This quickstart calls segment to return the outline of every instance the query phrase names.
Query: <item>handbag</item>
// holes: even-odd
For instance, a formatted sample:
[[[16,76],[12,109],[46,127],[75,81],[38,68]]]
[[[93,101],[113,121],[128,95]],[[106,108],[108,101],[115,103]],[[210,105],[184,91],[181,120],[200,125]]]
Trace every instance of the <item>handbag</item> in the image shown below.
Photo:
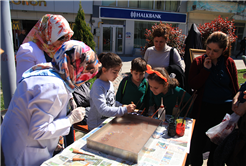
[[[78,87],[76,85],[73,93],[73,97],[78,107],[89,107],[90,105],[89,98],[90,100],[90,87],[91,83],[89,82],[85,82],[85,83]]]
[[[206,135],[210,138],[211,142],[212,142],[218,145],[233,131],[240,117],[240,116],[234,113],[232,114],[226,114],[222,121],[222,122],[215,126],[209,129],[206,133]]]
[[[185,80],[186,80],[184,71],[183,70],[180,66],[174,63],[173,56],[174,49],[173,47],[170,51],[170,56],[169,65],[170,66],[166,67],[166,69],[170,76],[173,72],[175,76],[175,77],[178,81],[179,83],[179,87],[183,88],[184,90],[185,88]]]

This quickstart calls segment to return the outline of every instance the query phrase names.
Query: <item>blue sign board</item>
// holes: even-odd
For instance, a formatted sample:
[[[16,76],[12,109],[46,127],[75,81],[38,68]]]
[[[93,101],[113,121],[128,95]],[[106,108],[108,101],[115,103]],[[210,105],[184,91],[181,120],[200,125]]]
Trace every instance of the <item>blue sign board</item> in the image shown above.
[[[138,10],[128,9],[114,8],[100,7],[100,17],[109,18],[128,19],[141,20],[160,21],[167,22],[182,23],[186,23],[186,14],[180,13],[163,12],[155,11]]]

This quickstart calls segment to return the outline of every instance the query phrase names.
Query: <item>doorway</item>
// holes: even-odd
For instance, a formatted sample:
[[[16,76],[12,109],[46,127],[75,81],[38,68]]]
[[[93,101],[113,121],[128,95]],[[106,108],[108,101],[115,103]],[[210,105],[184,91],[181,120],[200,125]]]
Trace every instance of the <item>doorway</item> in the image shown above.
[[[243,35],[244,31],[245,27],[244,29],[244,24],[242,23],[235,23],[236,31],[235,30],[235,35],[238,36],[238,37],[234,43],[232,43],[232,48],[231,52],[234,56],[235,55],[240,51],[240,42],[243,38],[244,37]]]
[[[123,54],[124,50],[124,29],[123,25],[110,25],[104,24],[102,25],[101,34],[101,52],[112,52],[118,54]]]

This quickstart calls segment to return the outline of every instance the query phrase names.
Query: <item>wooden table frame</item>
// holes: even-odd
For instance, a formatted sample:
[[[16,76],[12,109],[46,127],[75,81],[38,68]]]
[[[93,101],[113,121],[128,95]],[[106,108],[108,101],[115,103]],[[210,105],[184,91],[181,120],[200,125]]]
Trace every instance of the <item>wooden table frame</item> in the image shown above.
[[[193,119],[192,125],[192,129],[191,133],[192,132],[191,137],[192,139],[193,131],[194,131],[195,121],[197,120]],[[185,166],[187,157],[188,154],[186,152],[185,158],[184,158],[182,166]]]

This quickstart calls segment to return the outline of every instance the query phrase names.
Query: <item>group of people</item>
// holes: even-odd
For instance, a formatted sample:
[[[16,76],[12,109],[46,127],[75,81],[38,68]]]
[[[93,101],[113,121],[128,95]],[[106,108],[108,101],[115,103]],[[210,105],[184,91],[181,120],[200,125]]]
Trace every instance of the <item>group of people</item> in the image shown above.
[[[211,34],[206,41],[206,52],[205,54],[194,59],[189,70],[188,81],[190,87],[195,91],[197,91],[197,97],[194,103],[193,108],[190,114],[190,117],[196,119],[196,123],[194,129],[191,142],[190,151],[187,160],[186,165],[203,165],[203,152],[209,144],[209,151],[210,151],[207,165],[210,166],[214,165],[214,153],[218,145],[212,143],[206,135],[205,132],[210,128],[220,123],[225,115],[227,113],[231,114],[233,111],[241,116],[245,114],[246,108],[241,105],[238,106],[237,93],[239,90],[237,72],[236,66],[232,58],[230,58],[231,52],[231,45],[229,37],[224,33],[218,31]],[[170,48],[166,43],[169,33],[169,28],[162,24],[159,24],[152,33],[154,46],[150,47],[147,49],[144,57],[148,64],[156,68],[154,70],[158,71],[163,70],[169,66],[170,52]],[[168,110],[173,108],[176,102],[174,95],[176,90],[180,88],[171,81],[166,81],[169,85],[169,90],[167,94],[164,90],[165,86],[160,86],[160,84],[153,83],[151,78],[154,76],[148,75],[148,81],[150,86],[156,100],[160,103],[162,97],[167,97],[164,100],[164,104],[167,110],[167,114],[171,114]],[[237,160],[237,165],[245,165],[246,163],[244,159],[237,159],[245,153],[245,150],[241,150],[240,153],[234,152],[236,154],[233,159],[226,164],[233,163]],[[180,56],[174,48],[174,63],[183,68]],[[244,138],[239,141],[244,141],[244,143],[239,144],[245,147],[245,132],[241,132],[241,134]],[[241,128],[246,128],[244,120],[241,124]],[[166,76],[162,71],[160,76]],[[162,93],[157,89],[163,88]],[[170,103],[171,107],[167,108]],[[161,80],[159,75],[158,79]],[[177,96],[183,95],[182,93]],[[172,89],[171,87],[177,87]],[[165,103],[166,100],[169,103]]]
[[[130,75],[122,80],[116,94],[112,82],[117,78],[122,66],[122,59],[115,53],[102,53],[98,56],[91,48],[81,41],[70,40],[73,34],[66,19],[59,15],[47,14],[41,18],[24,40],[16,55],[17,65],[17,87],[1,126],[1,142],[6,165],[39,165],[52,156],[60,137],[68,134],[72,125],[83,120],[85,115],[85,109],[77,106],[73,98],[72,94],[75,87],[96,76],[97,78],[93,84],[90,93],[90,108],[87,121],[89,131],[100,125],[107,117],[118,116],[134,112],[135,109],[146,110],[143,115],[148,117],[151,110],[156,110],[160,107],[162,99],[167,114],[172,114],[173,107],[180,102],[185,93],[181,106],[188,105],[179,116],[184,116],[188,108],[190,95],[183,89],[179,87],[179,82],[169,74],[165,68],[169,66],[170,52],[171,48],[166,44],[171,29],[163,24],[159,24],[153,33],[154,46],[147,49],[144,58],[134,58],[131,63]],[[238,105],[237,94],[239,90],[236,65],[230,57],[230,40],[224,32],[214,32],[207,38],[205,54],[194,59],[190,69],[188,80],[191,88],[197,91],[198,96],[189,117],[197,119],[191,142],[190,154],[186,164],[197,165],[202,165],[202,154],[207,137],[205,133],[208,129],[220,123],[226,113],[232,113],[233,111],[241,116],[245,115],[246,109],[243,103]],[[184,69],[178,51],[174,48],[173,55],[174,63]],[[208,165],[213,165],[213,153],[217,146],[211,143]],[[68,113],[68,105],[72,111]]]

